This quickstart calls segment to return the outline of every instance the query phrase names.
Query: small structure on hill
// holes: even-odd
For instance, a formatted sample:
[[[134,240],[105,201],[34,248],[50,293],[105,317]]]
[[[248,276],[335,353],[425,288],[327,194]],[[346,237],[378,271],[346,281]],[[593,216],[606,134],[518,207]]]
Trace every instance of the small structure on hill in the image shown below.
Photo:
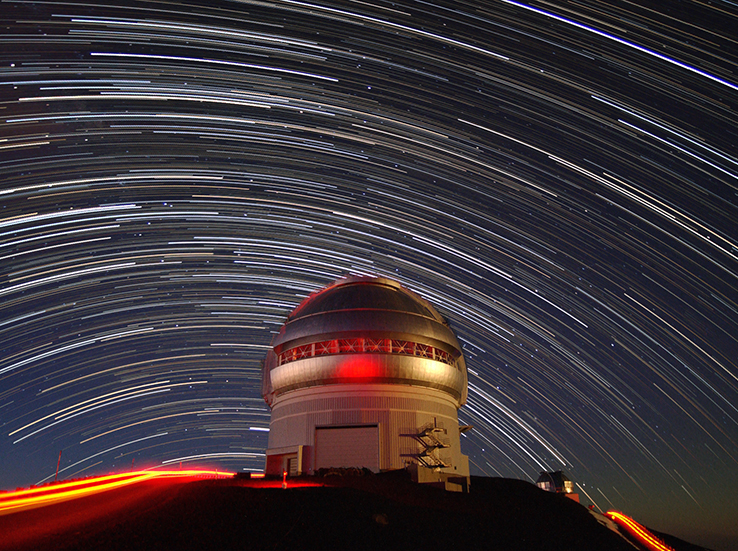
[[[388,278],[352,277],[340,280],[305,299],[290,315],[274,339],[264,362],[262,393],[271,410],[270,430],[266,461],[266,474],[280,475],[285,471],[291,475],[312,474],[325,469],[364,468],[374,472],[408,468],[416,481],[437,484],[451,490],[466,490],[470,475],[468,458],[460,452],[460,432],[469,427],[460,427],[457,412],[467,398],[467,371],[460,344],[444,318],[427,301]]]
[[[574,486],[572,481],[560,469],[559,471],[547,472],[545,471],[541,472],[536,484],[540,488],[546,491],[557,493],[561,493],[574,500],[579,502],[579,495],[574,492]]]

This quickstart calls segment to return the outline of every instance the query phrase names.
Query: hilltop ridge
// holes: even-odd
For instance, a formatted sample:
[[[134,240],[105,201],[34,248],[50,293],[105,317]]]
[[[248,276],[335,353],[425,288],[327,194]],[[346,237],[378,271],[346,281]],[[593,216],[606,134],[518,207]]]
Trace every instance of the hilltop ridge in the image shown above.
[[[407,549],[480,549],[491,550],[632,551],[637,548],[578,503],[557,494],[542,491],[528,482],[510,479],[473,477],[469,494],[457,493],[412,483],[404,471],[376,475],[290,478],[284,491],[278,484],[239,478],[184,483],[128,501],[106,512],[100,508],[116,496],[99,496],[0,517],[0,528],[18,530],[24,523],[39,522],[63,512],[71,521],[40,539],[31,539],[14,549],[58,550],[233,549]],[[704,549],[673,538],[668,543],[677,551],[700,551]],[[81,518],[90,513],[88,521]]]

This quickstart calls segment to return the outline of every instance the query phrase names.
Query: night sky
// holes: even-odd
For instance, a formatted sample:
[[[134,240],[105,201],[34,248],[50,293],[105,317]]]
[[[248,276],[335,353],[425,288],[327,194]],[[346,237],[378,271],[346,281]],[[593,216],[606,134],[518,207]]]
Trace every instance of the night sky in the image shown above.
[[[567,2],[275,1],[2,2],[0,18],[0,489],[52,481],[61,449],[60,479],[159,465],[186,465],[259,472],[264,465],[270,413],[260,394],[261,360],[286,316],[305,297],[343,275],[380,275],[395,279],[433,303],[461,338],[469,369],[469,398],[459,420],[475,427],[461,440],[474,474],[536,480],[541,470],[565,470],[586,504],[622,511],[650,527],[724,550],[738,542],[738,195],[738,6],[733,2]]]

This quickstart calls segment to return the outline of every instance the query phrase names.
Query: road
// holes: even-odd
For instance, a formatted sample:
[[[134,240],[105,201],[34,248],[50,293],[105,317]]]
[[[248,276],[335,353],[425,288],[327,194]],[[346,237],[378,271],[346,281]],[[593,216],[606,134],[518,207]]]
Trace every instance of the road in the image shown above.
[[[634,538],[649,551],[674,551],[673,548],[667,545],[646,528],[635,521],[631,518],[621,513],[614,511],[608,511],[605,515],[615,522]]]
[[[119,517],[133,518],[161,504],[177,494],[175,487],[204,477],[190,472],[166,476],[150,471],[90,479],[68,484],[52,485],[23,492],[0,494],[0,551],[34,549],[41,541],[48,541],[52,538],[77,534],[93,534],[115,524]]]

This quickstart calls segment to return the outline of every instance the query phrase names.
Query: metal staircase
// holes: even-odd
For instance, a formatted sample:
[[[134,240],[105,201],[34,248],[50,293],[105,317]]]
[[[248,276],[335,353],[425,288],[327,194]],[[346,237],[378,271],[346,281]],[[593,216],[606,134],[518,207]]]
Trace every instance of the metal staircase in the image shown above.
[[[450,467],[450,465],[439,458],[436,452],[441,449],[448,448],[450,446],[439,439],[439,434],[447,434],[446,429],[438,427],[434,418],[434,423],[423,426],[414,437],[415,439],[422,447],[421,451],[416,455],[419,463],[427,468],[438,470],[442,468]]]

